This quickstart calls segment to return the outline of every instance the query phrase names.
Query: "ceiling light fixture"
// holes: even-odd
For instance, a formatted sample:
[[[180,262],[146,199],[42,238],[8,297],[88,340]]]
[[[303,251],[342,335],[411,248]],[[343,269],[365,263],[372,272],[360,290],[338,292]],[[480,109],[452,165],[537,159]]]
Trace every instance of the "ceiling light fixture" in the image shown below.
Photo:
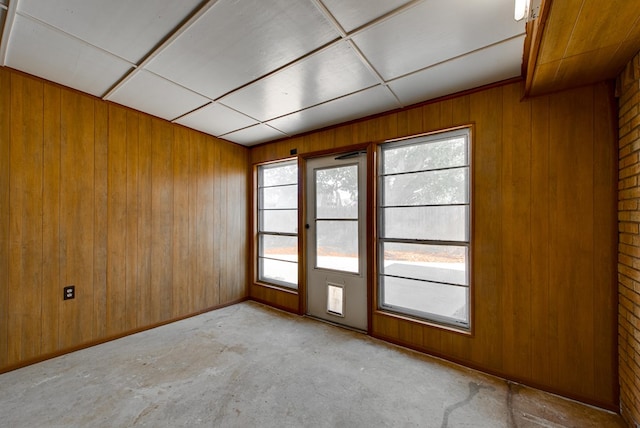
[[[530,0],[515,0],[514,20],[520,21],[528,17],[530,9]]]

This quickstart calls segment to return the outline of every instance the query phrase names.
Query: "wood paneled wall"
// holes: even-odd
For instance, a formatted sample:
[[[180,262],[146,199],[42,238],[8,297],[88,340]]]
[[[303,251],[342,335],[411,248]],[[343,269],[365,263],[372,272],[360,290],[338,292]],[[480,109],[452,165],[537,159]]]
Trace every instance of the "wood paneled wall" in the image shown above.
[[[247,218],[248,149],[0,67],[0,371],[70,349],[114,337],[246,298]],[[76,285],[76,299],[62,301],[62,293],[65,285]]]
[[[274,143],[251,148],[251,161],[255,163],[288,157],[290,149],[296,148],[300,154],[366,142],[374,142],[471,123],[475,124],[473,142],[473,238],[472,243],[473,335],[461,334],[373,310],[372,335],[511,379],[615,410],[619,404],[616,358],[616,198],[617,168],[616,113],[611,85],[604,83],[522,101],[523,83],[516,82]],[[271,290],[260,297],[264,300],[282,298]],[[253,285],[252,295],[260,287]],[[283,300],[273,301],[281,306]]]

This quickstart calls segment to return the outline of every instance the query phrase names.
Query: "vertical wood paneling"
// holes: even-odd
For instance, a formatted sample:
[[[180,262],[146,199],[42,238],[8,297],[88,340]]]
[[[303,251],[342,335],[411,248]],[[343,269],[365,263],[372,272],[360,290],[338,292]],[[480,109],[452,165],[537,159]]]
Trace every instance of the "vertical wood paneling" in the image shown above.
[[[556,146],[555,155],[556,163],[552,165],[557,176],[557,197],[555,201],[557,220],[557,241],[552,253],[550,269],[557,284],[555,296],[561,309],[558,313],[558,326],[559,342],[558,357],[561,367],[572,368],[560,371],[560,382],[578,394],[589,396],[594,394],[594,360],[583,356],[593,355],[594,341],[591,323],[594,315],[586,308],[591,306],[594,292],[593,271],[586,266],[593,266],[593,126],[586,126],[593,118],[593,90],[589,88],[565,92],[564,97],[554,100],[551,105],[550,128]],[[569,308],[585,308],[578,311]]]
[[[198,274],[197,287],[206,305],[211,306],[217,300],[218,278],[214,276],[214,267],[218,267],[218,261],[221,256],[217,245],[221,238],[214,233],[214,225],[219,218],[216,214],[220,208],[221,200],[214,201],[214,183],[213,176],[214,166],[213,162],[214,152],[214,147],[204,139],[200,138],[197,143],[197,196],[197,214],[196,221],[198,233],[196,248],[197,270]],[[215,169],[220,168],[217,164]]]
[[[531,205],[538,208],[531,210],[531,280],[534,291],[531,296],[532,318],[535,322],[535,328],[531,331],[532,349],[532,358],[536,363],[532,365],[532,379],[538,379],[541,384],[558,384],[558,368],[557,359],[548,357],[549,349],[558,349],[557,324],[557,304],[550,296],[550,263],[551,233],[550,204],[555,198],[551,188],[550,164],[549,97],[540,97],[532,100],[532,120],[530,133],[532,137],[531,152]]]
[[[612,183],[615,173],[614,134],[611,130],[611,88],[597,86],[521,101],[521,83],[495,87],[358,122],[334,129],[333,138],[328,130],[302,136],[303,144],[296,143],[300,153],[341,145],[345,140],[355,144],[439,130],[458,125],[473,124],[473,260],[474,326],[472,335],[459,334],[373,311],[373,334],[421,350],[442,356],[513,379],[615,409],[615,312],[613,293],[616,245],[612,231],[617,225],[611,202],[616,198]],[[252,284],[251,296],[282,308],[297,307],[290,294]],[[251,148],[251,161],[255,163],[284,158],[293,140]]]
[[[41,338],[42,328],[40,319],[34,315],[33,309],[37,307],[39,316],[42,303],[42,218],[43,164],[43,83],[22,76],[13,74],[11,85],[11,140],[9,157],[10,161],[11,183],[9,220],[10,221],[8,321],[8,330],[15,339],[8,342],[9,361],[23,361],[37,356],[41,351]]]
[[[88,342],[93,339],[94,296],[93,291],[94,209],[94,130],[94,100],[75,92],[65,90],[60,94],[63,107],[61,118],[61,188],[60,233],[61,255],[60,276],[62,285],[76,285],[76,296],[74,300],[67,300],[61,305],[60,328],[60,339],[61,349]]]
[[[11,116],[11,74],[4,68],[0,67],[0,283],[5,284],[0,290],[0,367],[7,365],[9,360],[8,351],[8,339],[9,283],[9,249],[10,199],[10,164]]]
[[[152,322],[156,323],[171,319],[173,294],[173,275],[172,271],[173,247],[173,236],[171,232],[173,227],[173,129],[165,122],[152,118],[151,127],[151,139],[152,161],[151,175],[152,179],[152,194],[151,203],[152,209],[151,228],[151,284]]]
[[[419,107],[403,111],[398,113],[397,119],[398,123],[397,128],[398,133],[400,136],[404,136],[416,134],[423,132],[423,110]]]
[[[205,142],[203,150],[204,167],[202,171],[202,192],[206,205],[204,211],[206,215],[204,223],[203,235],[208,240],[204,246],[205,254],[214,254],[213,258],[203,259],[203,277],[205,281],[205,300],[208,306],[217,304],[220,300],[220,289],[227,286],[227,270],[220,268],[227,260],[228,255],[226,251],[226,226],[222,225],[228,220],[225,216],[227,207],[226,197],[227,193],[225,176],[228,160],[226,155],[218,145],[212,145]]]
[[[426,105],[422,107],[423,113],[423,120],[424,132],[434,131],[442,128],[440,124],[440,103],[432,103]]]
[[[138,208],[139,149],[138,145],[139,129],[139,114],[131,110],[127,110],[126,115],[127,126],[126,133],[127,138],[126,145],[126,231],[125,254],[126,265],[125,290],[125,309],[124,330],[132,330],[138,326],[137,314],[139,291],[137,280],[138,276],[138,221],[139,215]]]
[[[191,306],[192,298],[191,294],[192,290],[188,287],[191,272],[189,268],[190,251],[189,232],[189,132],[186,128],[175,128],[174,137],[173,158],[174,195],[173,202],[174,206],[173,237],[173,286],[174,294],[172,316],[176,317],[184,313],[189,313],[194,310]]]
[[[245,296],[246,267],[236,261],[246,257],[248,150],[127,110],[123,130],[119,130],[108,103],[0,68],[0,125],[0,165],[0,279],[7,278],[6,293],[0,293],[0,340],[0,369],[39,356],[56,345],[62,350],[108,336],[147,326]],[[615,241],[610,234],[616,216],[604,208],[616,197],[610,187],[616,160],[609,151],[614,143],[607,104],[611,99],[610,88],[591,86],[520,103],[518,83],[487,90],[253,149],[250,154],[253,163],[286,157],[294,146],[301,153],[436,130],[453,125],[474,122],[474,274],[475,299],[474,336],[467,336],[374,313],[372,333],[515,379],[598,404],[615,405],[614,316],[613,278]],[[284,307],[297,307],[298,295],[252,286],[252,297]],[[124,294],[107,287],[107,272],[122,262]],[[123,295],[124,315],[120,330],[107,321],[107,309],[112,308]],[[48,302],[64,284],[76,284],[76,300]],[[44,260],[59,250],[58,260]]]
[[[472,359],[479,361],[483,361],[487,368],[493,370],[501,370],[503,365],[503,323],[502,310],[504,309],[502,301],[504,288],[500,286],[502,274],[502,247],[501,230],[502,184],[501,180],[502,168],[502,140],[503,88],[499,87],[470,95],[470,107],[471,117],[477,121],[476,135],[473,141],[473,165],[474,219],[473,232],[474,270],[472,274],[474,299],[475,323],[474,328],[477,343],[472,352]]]
[[[611,89],[607,84],[599,84],[594,89],[594,115],[601,113],[607,116],[599,121],[593,121],[594,129],[594,198],[593,202],[594,216],[594,262],[592,266],[594,279],[593,313],[602,312],[612,318],[604,322],[596,317],[592,318],[594,349],[594,355],[616,354],[617,338],[610,334],[610,323],[617,323],[616,291],[609,288],[608,285],[612,279],[617,280],[615,267],[617,262],[616,254],[606,249],[617,246],[617,227],[609,222],[611,216],[615,216],[617,180],[616,146],[609,143],[612,139],[616,139],[617,134],[615,128],[616,111],[609,96]],[[595,362],[595,376],[594,383],[596,391],[600,391],[612,403],[617,399],[618,389],[616,362],[598,358]]]
[[[152,297],[155,293],[152,287],[152,173],[151,116],[141,115],[139,122],[139,130],[138,134],[139,142],[138,176],[139,180],[138,187],[138,244],[137,249],[138,257],[137,276],[138,298],[137,317],[138,325],[148,325],[154,322]]]
[[[191,255],[189,262],[190,275],[192,302],[193,308],[196,308],[199,302],[205,302],[205,284],[201,277],[199,268],[200,262],[199,257],[200,251],[200,226],[201,222],[199,211],[201,202],[198,190],[199,185],[202,138],[201,134],[194,132],[190,133],[189,156],[190,169],[189,190],[190,223],[189,224]]]
[[[60,145],[61,141],[60,126],[61,104],[61,89],[46,84],[44,88],[43,179],[46,186],[43,190],[43,214],[42,218],[43,230],[43,252],[42,315],[41,319],[42,329],[42,353],[51,353],[59,350],[59,339],[58,332],[60,303],[62,295],[62,288],[60,284],[60,238],[59,234],[60,216]]]
[[[532,343],[531,294],[531,135],[531,103],[519,103],[520,88],[514,84],[503,88],[502,149],[502,175],[500,179],[502,186],[502,228],[501,232],[502,244],[502,281],[504,291],[502,303],[504,308],[503,370],[510,373],[519,372],[527,378],[531,378]]]
[[[228,246],[227,247],[227,260],[223,265],[228,266],[233,264],[233,260],[237,261],[237,268],[227,270],[228,274],[225,286],[220,288],[220,301],[230,301],[237,300],[247,293],[246,284],[246,277],[248,270],[246,248],[245,242],[234,238],[247,228],[246,216],[233,214],[247,212],[248,199],[241,190],[247,188],[248,174],[242,170],[242,164],[246,165],[248,161],[243,149],[233,145],[229,150],[229,168],[226,173],[228,193],[227,209],[225,218],[229,219],[226,229]]]
[[[19,73],[0,67],[0,280],[6,286],[0,287],[0,371],[58,352],[82,346],[247,297],[245,269],[237,260],[246,260],[248,149]],[[76,299],[62,301],[62,287],[76,285]]]
[[[112,335],[125,330],[126,322],[125,318],[126,310],[126,259],[127,229],[127,110],[111,104],[109,108],[108,168],[108,203],[107,216],[108,220],[107,275],[107,293],[109,297],[107,301],[107,334]]]
[[[96,338],[107,337],[107,303],[108,299],[107,290],[108,214],[108,160],[109,126],[109,106],[105,103],[95,102],[94,107],[95,114],[94,149],[94,238],[93,259],[94,263],[93,282],[93,336]]]

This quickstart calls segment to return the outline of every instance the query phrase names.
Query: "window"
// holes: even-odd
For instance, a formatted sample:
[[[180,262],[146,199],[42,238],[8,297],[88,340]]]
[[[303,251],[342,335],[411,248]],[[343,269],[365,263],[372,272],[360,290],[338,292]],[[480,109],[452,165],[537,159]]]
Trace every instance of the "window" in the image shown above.
[[[298,170],[296,160],[261,165],[258,168],[258,280],[285,287],[297,289],[298,285],[298,237],[297,233],[298,223]]]
[[[470,327],[469,257],[470,239],[470,184],[469,128],[385,143],[380,146],[378,227],[379,233],[379,280],[378,307],[382,309],[465,329]]]

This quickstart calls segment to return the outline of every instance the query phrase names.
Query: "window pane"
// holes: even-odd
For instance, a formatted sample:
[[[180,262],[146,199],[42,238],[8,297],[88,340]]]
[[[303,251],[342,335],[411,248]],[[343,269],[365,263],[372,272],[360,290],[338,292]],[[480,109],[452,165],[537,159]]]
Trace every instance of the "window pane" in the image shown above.
[[[262,226],[261,231],[270,232],[297,233],[298,219],[297,210],[261,210],[262,218]]]
[[[467,247],[393,243],[383,243],[383,265],[381,269],[383,274],[462,285],[468,285],[467,265],[468,252]]]
[[[466,138],[461,136],[458,137],[441,139],[430,142],[425,142],[424,139],[434,138],[432,137],[423,137],[414,144],[404,145],[383,149],[383,174],[416,171],[468,165]]]
[[[358,263],[359,259],[358,240],[358,221],[322,221],[320,220],[316,222],[316,266],[323,268],[357,273],[359,269]]]
[[[467,225],[468,211],[468,206],[444,206],[440,207],[382,208],[384,238],[460,241],[468,241],[468,229]]]
[[[440,284],[382,276],[381,281],[384,288],[382,305],[403,308],[414,311],[455,319],[468,324],[468,288],[464,287]]]
[[[296,209],[298,200],[297,189],[297,184],[284,186],[264,188],[260,189],[261,203],[261,207],[265,209],[276,208],[285,208]]]
[[[261,175],[261,179],[260,186],[274,186],[286,184],[296,184],[298,180],[297,173],[297,162],[287,163],[285,164],[280,164],[264,165],[260,167]]]
[[[260,235],[259,254],[261,256],[282,260],[298,262],[298,238],[294,236]]]
[[[456,168],[458,169],[431,171],[390,176],[384,177],[383,189],[383,204],[387,206],[392,205],[440,205],[447,204],[468,203],[468,168]]]
[[[315,185],[316,183],[316,218],[344,218],[357,219],[358,215],[358,182],[357,165],[350,165],[324,169],[316,170]]]
[[[283,285],[289,285],[297,289],[298,277],[298,264],[284,261],[267,259],[259,257],[259,273],[260,271],[259,279],[269,282],[284,283]]]

